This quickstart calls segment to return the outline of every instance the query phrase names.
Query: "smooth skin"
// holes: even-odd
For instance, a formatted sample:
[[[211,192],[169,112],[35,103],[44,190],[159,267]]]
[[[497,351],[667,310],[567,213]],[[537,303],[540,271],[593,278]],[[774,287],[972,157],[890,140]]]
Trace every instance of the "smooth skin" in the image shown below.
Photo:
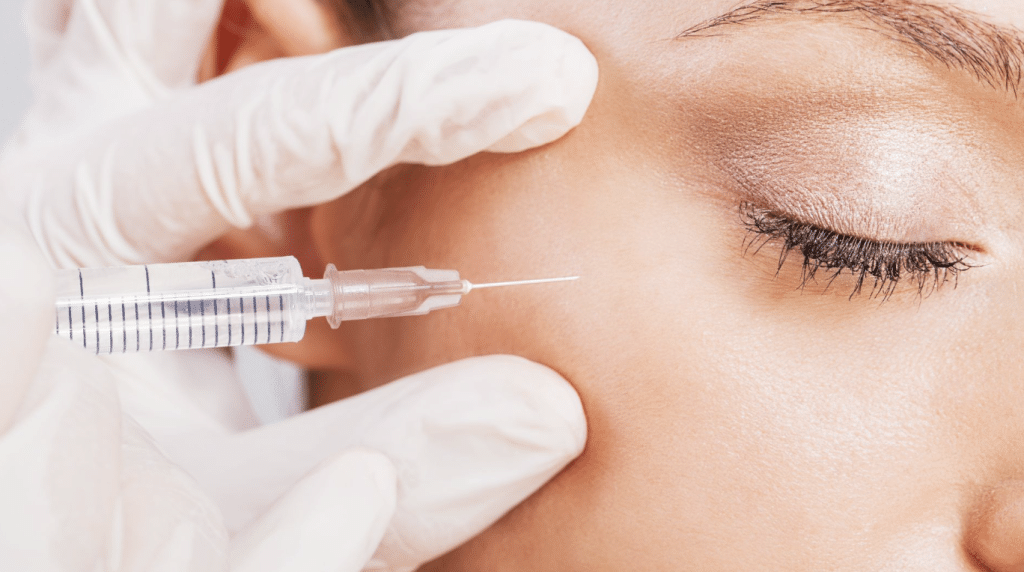
[[[580,275],[574,283],[472,293],[460,308],[423,317],[347,324],[337,331],[316,330],[308,342],[276,352],[337,375],[333,387],[316,387],[321,401],[383,384],[402,375],[467,356],[510,352],[550,366],[570,380],[584,400],[590,431],[586,453],[554,480],[484,534],[423,570],[930,570],[1024,570],[1024,324],[1021,320],[1024,241],[1024,113],[1018,100],[956,69],[928,59],[850,16],[749,23],[708,37],[679,39],[680,32],[734,8],[742,2],[655,0],[639,8],[610,0],[426,1],[394,2],[383,37],[512,17],[545,21],[580,37],[600,61],[601,83],[588,116],[574,132],[547,147],[515,156],[479,155],[448,168],[397,167],[333,204],[287,215],[285,240],[235,244],[234,254],[298,250],[310,274],[330,261],[345,269],[416,265],[458,269],[472,282]],[[851,294],[856,282],[846,274],[826,288],[823,281],[802,284],[800,257],[793,254],[777,272],[778,243],[747,251],[741,204],[750,201],[833,230],[880,241],[957,243],[973,267],[924,296],[906,279],[887,300]],[[959,0],[942,4],[969,9],[993,24],[1024,26],[1020,3]]]

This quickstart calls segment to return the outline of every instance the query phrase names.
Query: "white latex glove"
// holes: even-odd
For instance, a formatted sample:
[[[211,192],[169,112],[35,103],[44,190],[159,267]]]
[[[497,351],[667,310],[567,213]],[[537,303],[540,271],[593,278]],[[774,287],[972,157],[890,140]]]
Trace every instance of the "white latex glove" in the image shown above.
[[[121,409],[113,375],[105,361],[50,333],[53,291],[49,270],[28,239],[0,225],[0,264],[21,278],[0,283],[0,536],[0,561],[4,570],[106,570],[110,571],[355,572],[363,570],[410,570],[468,539],[536,488],[583,448],[583,414],[572,390],[553,372],[513,357],[503,367],[493,367],[503,358],[469,360],[417,376],[274,426],[221,439],[180,445],[179,458],[204,460],[190,468],[198,482],[166,458],[143,429]],[[222,516],[215,500],[228,511]]]
[[[340,196],[395,163],[447,164],[485,150],[509,153],[556,140],[580,121],[597,87],[596,60],[577,38],[543,24],[507,20],[472,29],[418,33],[401,40],[343,48],[325,55],[283,59],[259,64],[197,86],[192,81],[221,9],[219,0],[35,0],[30,25],[34,41],[36,102],[19,134],[0,162],[0,184],[20,205],[45,253],[61,268],[183,260],[230,227],[249,227],[257,215],[321,203]]]
[[[54,337],[50,330],[54,293],[50,268],[26,235],[18,235],[5,223],[0,226],[0,262],[20,279],[0,283],[0,429],[0,565],[4,570],[59,571],[86,570],[137,571],[170,570],[225,570],[229,540],[217,511],[191,478],[165,461],[133,421],[122,414],[111,376],[101,361]]]

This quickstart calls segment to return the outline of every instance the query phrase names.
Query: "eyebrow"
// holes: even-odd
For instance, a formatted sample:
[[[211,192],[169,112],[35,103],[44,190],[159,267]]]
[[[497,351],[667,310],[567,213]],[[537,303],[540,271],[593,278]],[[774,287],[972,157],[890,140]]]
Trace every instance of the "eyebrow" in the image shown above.
[[[1024,36],[1015,28],[995,25],[964,9],[910,0],[758,0],[743,5],[725,14],[703,22],[679,34],[677,39],[720,35],[717,30],[775,19],[848,17],[852,16],[868,23],[870,28],[950,67],[965,70],[983,83],[1012,94],[1016,100],[1024,86]]]

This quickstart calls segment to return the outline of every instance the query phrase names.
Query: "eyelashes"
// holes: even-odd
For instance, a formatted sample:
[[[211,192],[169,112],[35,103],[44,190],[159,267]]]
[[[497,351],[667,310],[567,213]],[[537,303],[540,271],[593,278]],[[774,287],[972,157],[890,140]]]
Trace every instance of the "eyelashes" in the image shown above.
[[[743,222],[749,233],[744,242],[744,253],[758,253],[768,242],[782,246],[777,267],[779,272],[792,254],[802,257],[801,288],[812,282],[823,281],[827,290],[838,277],[848,272],[854,280],[854,287],[849,299],[861,294],[884,301],[891,297],[901,283],[908,281],[915,286],[920,295],[928,295],[951,280],[956,288],[960,273],[974,267],[965,261],[963,251],[970,248],[966,245],[948,242],[906,243],[879,241],[846,235],[794,220],[764,208],[747,203],[740,206]]]

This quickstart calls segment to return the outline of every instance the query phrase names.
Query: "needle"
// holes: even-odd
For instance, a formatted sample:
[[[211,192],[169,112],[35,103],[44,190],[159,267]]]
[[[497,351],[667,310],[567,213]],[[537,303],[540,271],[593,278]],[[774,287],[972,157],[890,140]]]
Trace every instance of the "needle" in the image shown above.
[[[481,284],[473,284],[465,281],[467,288],[466,292],[476,289],[523,285],[538,284],[560,282],[573,281],[579,279],[579,276],[542,279],[502,282]]]

